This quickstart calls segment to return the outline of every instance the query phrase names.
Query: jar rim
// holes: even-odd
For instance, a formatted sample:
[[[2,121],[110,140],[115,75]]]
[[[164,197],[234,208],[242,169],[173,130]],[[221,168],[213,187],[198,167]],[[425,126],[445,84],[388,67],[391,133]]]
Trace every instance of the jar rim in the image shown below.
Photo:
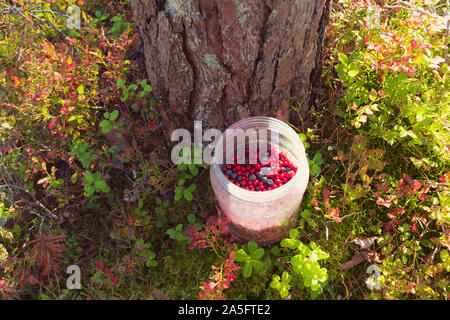
[[[305,149],[303,144],[299,137],[291,127],[285,123],[275,118],[260,116],[255,117],[251,117],[240,120],[231,125],[220,137],[215,147],[213,162],[212,166],[220,184],[229,192],[235,196],[243,199],[258,202],[264,202],[273,200],[279,198],[284,194],[290,191],[300,181],[305,181],[305,189],[309,179],[309,166],[306,158]],[[257,192],[244,189],[235,185],[226,178],[216,160],[219,149],[223,146],[224,138],[234,130],[241,129],[255,124],[266,125],[272,130],[282,131],[280,132],[289,138],[297,150],[288,150],[295,158],[299,166],[295,175],[285,184],[275,189],[261,192]]]

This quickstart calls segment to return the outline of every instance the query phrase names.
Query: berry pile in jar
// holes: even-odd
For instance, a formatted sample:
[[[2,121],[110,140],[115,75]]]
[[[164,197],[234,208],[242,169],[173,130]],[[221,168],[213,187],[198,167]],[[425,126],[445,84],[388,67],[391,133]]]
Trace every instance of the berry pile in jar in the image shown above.
[[[297,171],[297,168],[282,151],[273,150],[264,152],[260,154],[256,153],[252,155],[248,149],[245,152],[245,157],[234,156],[234,164],[227,164],[222,167],[222,171],[225,177],[232,183],[246,190],[260,192],[273,190],[280,187],[293,178]],[[248,160],[251,156],[256,157],[258,163],[250,164]],[[244,157],[246,159],[242,161]]]

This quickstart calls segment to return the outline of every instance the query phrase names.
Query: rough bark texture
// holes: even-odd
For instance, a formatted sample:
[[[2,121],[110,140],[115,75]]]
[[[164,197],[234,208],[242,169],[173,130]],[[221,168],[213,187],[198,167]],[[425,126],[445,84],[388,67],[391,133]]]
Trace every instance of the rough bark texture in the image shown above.
[[[326,25],[328,21],[329,0],[131,0],[135,20],[143,43],[147,75],[157,97],[165,106],[176,105],[177,125],[189,126],[195,120],[204,120],[204,127],[214,127],[222,130],[235,121],[249,116],[262,115],[273,116],[285,100],[289,102],[307,101],[311,90],[311,81],[317,78],[313,71],[318,63]]]

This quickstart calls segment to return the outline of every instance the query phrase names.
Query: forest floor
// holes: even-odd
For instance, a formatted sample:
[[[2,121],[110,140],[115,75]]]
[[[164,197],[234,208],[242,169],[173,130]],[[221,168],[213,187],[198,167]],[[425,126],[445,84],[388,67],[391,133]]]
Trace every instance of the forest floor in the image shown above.
[[[47,1],[10,0],[0,2],[0,299],[337,299],[449,299],[450,243],[449,188],[450,178],[448,34],[445,1],[385,2],[380,7],[369,1],[333,1],[323,60],[323,89],[305,120],[297,113],[298,105],[291,105],[292,113],[302,125],[295,128],[306,147],[310,166],[310,182],[298,213],[298,224],[283,241],[261,248],[255,242],[243,243],[231,241],[225,219],[219,219],[207,166],[177,166],[160,156],[166,152],[160,144],[170,107],[159,104],[144,76],[138,36],[133,25],[129,1],[87,1],[77,0]],[[80,271],[80,289],[71,290],[77,283],[77,266]],[[71,18],[79,12],[81,16],[81,27]]]

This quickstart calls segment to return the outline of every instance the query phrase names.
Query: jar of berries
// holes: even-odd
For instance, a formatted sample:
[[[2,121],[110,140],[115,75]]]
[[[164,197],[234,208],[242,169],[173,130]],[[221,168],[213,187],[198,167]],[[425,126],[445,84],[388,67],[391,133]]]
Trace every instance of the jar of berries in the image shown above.
[[[212,186],[222,213],[231,220],[230,230],[237,240],[242,241],[255,240],[259,245],[264,246],[280,240],[296,225],[298,209],[309,180],[309,168],[304,146],[296,132],[287,124],[274,118],[266,117],[251,117],[236,122],[223,133],[215,147],[214,158],[210,168],[210,177]]]

